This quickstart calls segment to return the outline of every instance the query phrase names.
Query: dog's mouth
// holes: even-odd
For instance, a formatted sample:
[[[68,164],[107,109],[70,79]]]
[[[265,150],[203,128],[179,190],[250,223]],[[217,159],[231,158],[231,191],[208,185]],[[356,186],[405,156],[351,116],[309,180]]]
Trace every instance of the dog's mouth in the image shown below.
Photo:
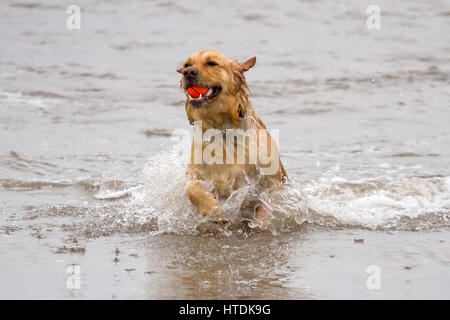
[[[192,85],[186,89],[187,94],[189,101],[192,106],[197,108],[201,106],[210,100],[216,97],[221,93],[222,89],[220,86],[216,86],[208,87]]]

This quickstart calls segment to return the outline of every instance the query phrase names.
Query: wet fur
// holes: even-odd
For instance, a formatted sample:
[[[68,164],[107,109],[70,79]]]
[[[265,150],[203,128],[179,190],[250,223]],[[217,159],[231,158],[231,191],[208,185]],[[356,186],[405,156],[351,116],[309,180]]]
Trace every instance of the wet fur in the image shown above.
[[[230,60],[222,54],[215,50],[197,52],[189,57],[178,72],[182,73],[186,67],[193,67],[198,69],[198,84],[209,87],[217,85],[222,86],[222,91],[219,95],[199,108],[195,108],[190,104],[188,94],[186,101],[185,108],[188,119],[191,123],[195,121],[202,121],[202,129],[207,130],[212,128],[220,130],[231,129],[266,129],[265,125],[257,115],[248,97],[248,88],[244,73],[254,66],[256,58],[252,58],[241,64],[234,60]],[[248,184],[249,179],[256,179],[259,188],[275,188],[288,178],[279,157],[278,150],[273,142],[274,150],[268,151],[276,154],[279,164],[278,172],[272,175],[261,176],[255,164],[194,164],[192,151],[187,173],[190,180],[186,190],[191,201],[198,209],[201,214],[205,215],[220,216],[222,211],[219,200],[225,199],[230,196],[231,192]],[[241,210],[252,210],[257,206],[262,205],[256,201],[248,201]],[[186,89],[188,85],[182,76],[181,87]],[[212,182],[213,190],[207,189],[205,182]],[[207,65],[209,61],[216,62],[216,66]],[[264,221],[271,214],[266,211]],[[203,142],[203,151],[208,144]],[[258,148],[267,147],[260,145],[258,140]],[[227,152],[224,147],[224,157]]]

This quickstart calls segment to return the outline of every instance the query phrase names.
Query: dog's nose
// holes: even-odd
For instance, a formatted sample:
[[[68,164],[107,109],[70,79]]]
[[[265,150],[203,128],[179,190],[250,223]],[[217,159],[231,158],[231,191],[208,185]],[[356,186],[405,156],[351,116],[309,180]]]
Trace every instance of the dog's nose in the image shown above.
[[[183,72],[184,77],[188,78],[192,78],[197,76],[199,72],[197,68],[189,67],[190,68],[186,68]]]

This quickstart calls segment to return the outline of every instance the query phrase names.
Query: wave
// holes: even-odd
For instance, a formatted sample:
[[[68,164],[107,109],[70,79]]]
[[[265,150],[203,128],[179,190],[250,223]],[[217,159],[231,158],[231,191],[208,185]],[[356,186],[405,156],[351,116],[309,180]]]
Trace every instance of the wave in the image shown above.
[[[309,196],[308,203],[312,213],[310,222],[322,225],[340,227],[355,227],[382,230],[410,230],[441,229],[450,227],[450,177],[409,177],[397,178],[383,177],[355,180],[351,181],[335,176],[336,177],[325,178],[317,182],[305,187]]]
[[[10,179],[2,179],[0,184],[5,190],[22,191],[45,188],[52,192],[52,188],[65,188],[71,186],[81,186],[92,200],[82,205],[28,207],[29,217],[33,217],[45,215],[55,217],[75,216],[83,218],[72,225],[72,230],[87,237],[97,237],[120,233],[139,233],[143,232],[155,234],[164,233],[197,235],[202,234],[238,235],[251,233],[258,230],[257,225],[239,215],[239,210],[245,199],[258,197],[269,207],[273,215],[272,222],[265,232],[275,234],[300,230],[305,224],[325,228],[358,228],[388,231],[442,230],[450,227],[450,177],[431,176],[399,177],[382,176],[348,181],[332,172],[319,179],[304,181],[294,179],[275,194],[258,191],[254,184],[237,190],[227,199],[222,202],[226,223],[202,216],[197,211],[188,198],[185,191],[187,181],[185,175],[187,161],[176,147],[171,152],[163,152],[150,158],[143,170],[140,184],[135,185],[119,180],[106,180],[96,181],[89,179],[74,181],[25,181]],[[9,159],[15,158],[18,163],[28,164],[33,160],[27,160],[16,154],[10,154]],[[51,167],[48,163],[40,162],[38,166]]]

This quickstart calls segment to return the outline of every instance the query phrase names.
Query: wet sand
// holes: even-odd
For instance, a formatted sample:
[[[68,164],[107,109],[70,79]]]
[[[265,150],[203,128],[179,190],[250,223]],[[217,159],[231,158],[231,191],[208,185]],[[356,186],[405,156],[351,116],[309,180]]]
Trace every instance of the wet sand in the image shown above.
[[[88,241],[81,244],[85,250],[81,253],[55,253],[60,250],[59,238],[31,241],[26,231],[13,236],[1,235],[2,269],[1,299],[225,299],[439,299],[448,298],[449,278],[449,232],[436,232],[418,233],[413,236],[408,232],[387,233],[358,230],[324,230],[307,227],[300,232],[275,236],[257,236],[247,239],[168,235],[156,237],[142,236],[117,236]],[[369,289],[366,283],[369,276],[366,269],[371,265],[377,265],[381,272],[380,289]],[[72,274],[71,264],[79,266],[79,273]],[[354,241],[362,239],[363,243]]]
[[[59,1],[33,2],[1,1],[0,12],[0,299],[71,299],[205,299],[228,298],[257,299],[383,299],[450,299],[450,132],[448,128],[450,87],[449,1],[415,3],[380,1],[382,30],[373,31],[366,29],[366,4],[317,1],[288,2],[280,7],[269,1],[231,2],[205,7],[199,0],[187,3],[138,1],[125,6],[119,1],[78,1],[82,11],[82,29],[71,31],[66,28],[66,8]],[[184,98],[175,69],[194,51],[213,48],[241,61],[256,55],[258,64],[247,75],[253,106],[269,128],[279,129],[282,159],[292,184],[272,227],[267,232],[246,234],[235,228],[219,229],[198,216],[184,193],[185,162],[170,135],[174,129],[191,130],[184,111]],[[381,289],[368,289],[368,266],[379,267]],[[101,196],[129,189],[133,190],[119,199],[100,200]],[[238,204],[232,198],[225,203],[231,208]]]

